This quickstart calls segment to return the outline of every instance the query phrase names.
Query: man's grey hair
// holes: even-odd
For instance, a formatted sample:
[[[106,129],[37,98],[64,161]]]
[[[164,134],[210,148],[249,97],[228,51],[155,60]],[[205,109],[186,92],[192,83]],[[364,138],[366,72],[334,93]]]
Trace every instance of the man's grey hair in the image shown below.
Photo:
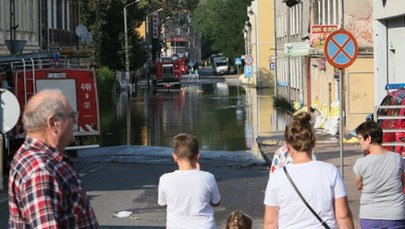
[[[24,129],[27,132],[35,132],[40,131],[47,125],[47,121],[48,117],[53,116],[58,113],[65,113],[66,109],[59,97],[51,96],[47,98],[43,99],[34,107],[30,107],[33,106],[29,101],[27,104],[24,111],[22,119],[23,119]],[[59,89],[47,89],[40,92],[43,93],[51,93],[49,94],[55,93],[63,95]]]

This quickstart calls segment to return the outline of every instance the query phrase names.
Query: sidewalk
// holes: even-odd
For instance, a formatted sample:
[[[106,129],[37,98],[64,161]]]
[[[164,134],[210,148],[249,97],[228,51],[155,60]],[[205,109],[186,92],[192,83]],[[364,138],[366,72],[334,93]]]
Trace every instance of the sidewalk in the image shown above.
[[[4,175],[3,180],[3,186],[4,190],[0,191],[0,205],[7,204],[8,204],[8,198],[7,187],[8,175],[6,174],[2,174]]]

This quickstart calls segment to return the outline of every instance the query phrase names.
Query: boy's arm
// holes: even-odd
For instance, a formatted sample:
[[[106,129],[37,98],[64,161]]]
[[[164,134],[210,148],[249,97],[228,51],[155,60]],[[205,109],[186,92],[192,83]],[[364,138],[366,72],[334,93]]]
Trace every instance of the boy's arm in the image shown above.
[[[214,207],[215,207],[219,206],[221,201],[217,202],[219,203],[214,203],[210,202],[210,204]]]
[[[210,204],[214,207],[216,207],[220,205],[221,200],[219,192],[217,187],[216,188],[216,190],[214,190],[213,196],[210,202]],[[213,200],[214,200],[217,199],[217,201],[213,202]],[[216,186],[217,186],[217,185],[214,185]]]
[[[158,204],[163,207],[167,207],[167,203],[163,189],[162,184],[162,176],[159,180],[158,189]]]
[[[211,202],[209,203],[214,207],[218,207],[221,203],[221,201],[220,201],[216,204],[215,204]]]
[[[221,199],[217,183],[216,182],[214,177],[213,180],[214,178],[213,183],[212,192],[211,197],[210,204],[215,207],[219,206],[221,201]]]

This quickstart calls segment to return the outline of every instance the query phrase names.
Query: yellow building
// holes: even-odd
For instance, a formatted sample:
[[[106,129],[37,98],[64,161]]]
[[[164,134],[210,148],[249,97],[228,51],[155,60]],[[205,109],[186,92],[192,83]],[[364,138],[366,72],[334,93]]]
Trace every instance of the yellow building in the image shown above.
[[[253,63],[249,66],[245,66],[245,73],[240,76],[245,85],[258,88],[274,87],[275,61],[274,8],[274,0],[254,0],[247,8],[247,15],[249,19],[245,23],[244,33],[245,43],[245,65],[247,57],[253,59]],[[252,128],[253,139],[263,134],[268,134],[271,130],[271,119],[273,111],[272,100],[271,95],[262,95],[259,90],[251,88],[246,90],[246,99],[250,105],[251,109],[247,113],[247,126]],[[253,74],[248,78],[246,72],[246,67],[252,68]],[[252,152],[259,152],[257,144],[252,144]],[[265,100],[267,101],[266,106],[262,106]]]
[[[253,76],[248,78],[244,77],[244,82],[255,87],[271,87],[274,83],[274,50],[275,52],[274,43],[274,5],[273,1],[263,0],[254,0],[247,9],[247,14],[249,19],[245,24],[244,34],[245,36],[245,56],[250,56],[254,59],[252,64],[253,72]]]
[[[146,21],[143,21],[139,27],[135,28],[135,31],[139,34],[141,38],[146,39]]]

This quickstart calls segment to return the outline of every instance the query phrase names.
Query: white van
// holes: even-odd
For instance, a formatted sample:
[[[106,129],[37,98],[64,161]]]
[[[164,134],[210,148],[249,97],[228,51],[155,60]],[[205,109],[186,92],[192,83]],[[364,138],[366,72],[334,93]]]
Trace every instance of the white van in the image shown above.
[[[229,62],[227,58],[220,56],[216,57],[215,56],[212,60],[213,72],[215,75],[220,75],[224,74],[229,73]]]

